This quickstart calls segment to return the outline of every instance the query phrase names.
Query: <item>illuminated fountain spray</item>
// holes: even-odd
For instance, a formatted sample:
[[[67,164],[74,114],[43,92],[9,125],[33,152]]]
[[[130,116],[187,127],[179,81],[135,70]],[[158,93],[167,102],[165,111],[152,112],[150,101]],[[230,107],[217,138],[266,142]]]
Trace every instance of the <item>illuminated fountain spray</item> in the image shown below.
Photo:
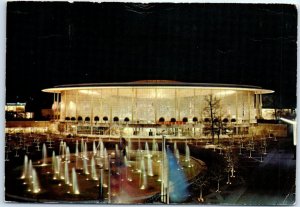
[[[120,163],[120,153],[121,155],[118,144],[115,144],[115,161],[118,166]]]
[[[68,146],[66,148],[66,157],[65,161],[68,162],[70,162],[70,150]]]
[[[130,153],[131,155],[132,149],[132,145],[130,137],[128,140],[128,146],[126,146],[127,148],[126,149],[127,155],[128,157],[127,156],[128,160],[131,160]]]
[[[87,160],[88,159],[83,159],[83,166],[84,174],[88,175],[89,174],[90,174],[88,169]]]
[[[124,157],[124,164],[126,168],[124,169],[126,170],[125,173],[126,180],[131,181],[132,181],[132,179],[131,175],[128,175],[128,171],[129,167],[131,167],[130,163],[129,163],[126,154]]]
[[[151,157],[149,155],[147,158],[147,168],[148,176],[153,176],[152,161]]]
[[[125,147],[127,158],[125,159],[130,160],[130,151],[128,146],[125,146]]]
[[[179,163],[180,159],[179,149],[178,151],[177,147],[175,151],[175,156],[177,160],[177,163]]]
[[[142,189],[142,190],[147,188],[147,174],[146,172],[144,159],[142,157],[140,167],[141,167],[140,172],[141,170],[140,178],[141,184],[140,189]]]
[[[32,171],[33,167],[32,164],[32,160],[29,160],[28,165],[27,178],[33,179],[32,178]]]
[[[64,180],[65,179],[64,174],[65,171],[64,168],[65,170],[64,165],[62,159],[58,159],[60,160],[59,163],[58,168],[59,166],[59,175],[61,180]]]
[[[28,168],[28,156],[26,155],[24,155],[24,159],[23,172],[21,178],[21,179],[25,179],[27,174]]]
[[[185,162],[187,162],[189,168],[190,166],[191,168],[190,159],[190,150],[188,145],[186,143],[185,148]]]
[[[85,156],[84,155],[84,142],[82,137],[81,142],[81,157]]]
[[[83,157],[84,159],[88,159],[87,152],[87,144],[85,141],[84,146],[83,153]]]
[[[59,179],[60,177],[60,173],[61,165],[61,161],[60,156],[56,156],[55,159],[55,172],[54,172],[58,177]]]
[[[136,153],[135,168],[137,171],[137,172],[141,172],[141,158],[142,160],[141,155],[141,150],[138,149]]]
[[[155,143],[155,147],[156,151],[159,151],[158,143]]]
[[[109,169],[109,163],[108,154],[106,148],[104,148],[104,169],[107,170]]]
[[[47,163],[47,152],[46,145],[44,142],[42,149],[42,153],[43,161],[42,165],[45,166]]]
[[[153,139],[152,144],[152,155],[155,155],[158,150],[156,141],[157,140]]]
[[[96,172],[95,161],[94,157],[92,157],[91,162],[91,176],[93,180],[98,180],[98,176]]]
[[[102,140],[100,140],[100,146],[99,153],[99,157],[103,158],[104,156],[104,145]]]
[[[64,169],[64,176],[65,184],[70,184],[69,175],[68,162],[65,162]]]
[[[78,184],[77,177],[76,173],[75,168],[72,168],[72,186],[73,194],[80,194]]]
[[[145,149],[146,157],[151,157],[151,155],[149,149],[148,143],[146,141],[145,145]]]
[[[36,194],[40,192],[41,191],[37,175],[36,171],[33,167],[32,172],[32,192]]]
[[[53,174],[53,179],[57,179],[56,176],[56,160],[55,151],[53,151],[52,154],[52,164],[51,162]]]
[[[64,142],[62,141],[60,141],[59,152],[59,156],[60,154],[63,159],[64,157]]]

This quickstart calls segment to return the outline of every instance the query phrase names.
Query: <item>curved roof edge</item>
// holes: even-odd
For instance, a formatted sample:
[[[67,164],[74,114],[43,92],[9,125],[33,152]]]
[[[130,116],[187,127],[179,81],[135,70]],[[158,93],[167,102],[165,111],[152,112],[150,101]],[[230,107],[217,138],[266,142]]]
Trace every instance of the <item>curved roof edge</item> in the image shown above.
[[[126,82],[122,82],[100,83],[91,83],[71,84],[57,85],[52,88],[43,89],[42,91],[45,92],[56,93],[61,91],[65,89],[69,90],[73,89],[86,88],[91,88],[120,87],[151,87],[151,86],[155,87],[159,86],[166,87],[185,87],[190,88],[188,87],[195,88],[223,88],[242,89],[247,90],[247,89],[255,91],[262,94],[268,93],[272,93],[275,91],[267,89],[264,89],[258,86],[248,85],[231,84],[213,83],[203,83],[183,82],[167,80],[140,80],[142,81]]]

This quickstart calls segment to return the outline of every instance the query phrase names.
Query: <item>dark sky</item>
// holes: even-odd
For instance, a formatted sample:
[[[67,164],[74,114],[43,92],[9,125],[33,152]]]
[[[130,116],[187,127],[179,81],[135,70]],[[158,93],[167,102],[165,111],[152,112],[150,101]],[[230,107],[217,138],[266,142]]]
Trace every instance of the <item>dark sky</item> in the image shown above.
[[[189,82],[246,84],[255,85],[265,88],[275,90],[277,105],[284,107],[296,107],[296,68],[297,14],[296,7],[291,5],[273,5],[212,4],[141,4],[107,3],[22,2],[8,2],[7,9],[7,69],[6,73],[7,101],[25,100],[37,105],[50,106],[52,99],[50,94],[42,94],[39,90],[56,85],[72,83],[133,81],[148,79],[165,79]]]

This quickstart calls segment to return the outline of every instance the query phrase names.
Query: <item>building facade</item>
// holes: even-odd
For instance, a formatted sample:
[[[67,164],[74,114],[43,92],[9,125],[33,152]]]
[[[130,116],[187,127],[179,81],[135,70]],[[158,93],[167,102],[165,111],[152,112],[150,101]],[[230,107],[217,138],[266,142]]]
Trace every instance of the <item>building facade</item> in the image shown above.
[[[172,125],[176,132],[171,132],[176,136],[184,135],[185,128],[189,129],[192,135],[200,135],[204,133],[205,123],[210,122],[211,118],[216,118],[220,121],[224,121],[227,125],[231,123],[236,134],[243,131],[238,129],[256,123],[257,118],[262,118],[262,95],[274,92],[256,86],[240,85],[216,84],[186,83],[174,81],[154,80],[120,83],[85,84],[67,85],[62,85],[42,90],[45,92],[53,93],[53,110],[55,119],[60,123],[60,131],[85,134],[112,134],[113,128],[118,128],[117,133],[129,135],[138,135],[134,128],[147,128],[143,135],[147,135],[154,130],[154,135],[159,134],[157,131],[160,126],[167,126]],[[214,101],[219,103],[214,106],[209,106]],[[128,127],[119,127],[123,125]]]

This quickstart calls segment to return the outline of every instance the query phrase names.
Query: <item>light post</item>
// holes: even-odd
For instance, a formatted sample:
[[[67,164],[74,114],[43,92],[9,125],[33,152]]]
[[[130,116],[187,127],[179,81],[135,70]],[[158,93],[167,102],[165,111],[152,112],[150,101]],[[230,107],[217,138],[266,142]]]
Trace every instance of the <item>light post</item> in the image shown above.
[[[165,165],[167,165],[168,164],[166,154],[165,141],[166,137],[165,135],[165,131],[162,131],[162,153],[161,176],[162,177],[161,184],[161,201],[165,203],[169,204],[169,191],[168,186],[169,188],[168,171],[168,167],[167,170]]]

